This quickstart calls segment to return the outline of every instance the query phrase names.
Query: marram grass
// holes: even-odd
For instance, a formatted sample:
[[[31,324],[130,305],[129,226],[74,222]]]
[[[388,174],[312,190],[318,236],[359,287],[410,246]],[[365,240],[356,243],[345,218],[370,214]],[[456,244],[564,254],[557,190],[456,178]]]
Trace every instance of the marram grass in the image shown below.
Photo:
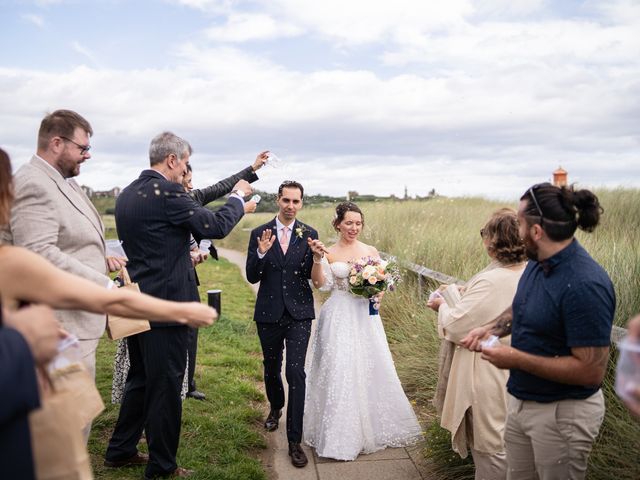
[[[478,198],[438,198],[424,201],[361,203],[366,225],[362,237],[363,241],[397,257],[464,280],[468,279],[489,262],[480,240],[479,231],[493,211],[501,207],[517,208],[518,202],[499,202]],[[398,291],[385,297],[382,314],[398,373],[408,394],[431,419],[435,416],[430,403],[437,381],[438,338],[435,327],[436,315],[425,306],[426,298],[418,293],[418,286],[412,274],[406,273]],[[635,189],[597,190],[604,211],[601,224],[592,234],[578,232],[577,237],[590,254],[607,270],[615,286],[617,301],[615,324],[623,327],[633,314],[640,313],[640,190]],[[613,378],[617,354],[613,347],[609,369],[604,385],[607,412],[604,423],[591,455],[588,479],[617,480],[640,478],[640,422],[631,418],[613,392]],[[470,460],[461,461],[451,449],[447,431],[441,430],[436,419],[425,425],[428,440],[425,447],[426,462],[431,464],[430,478],[458,480],[472,478]],[[334,214],[333,207],[317,208],[302,209],[298,218],[317,229],[322,240],[329,245],[335,241],[336,236],[330,224]],[[224,242],[227,247],[246,251],[250,229],[271,219],[273,214],[248,215]]]

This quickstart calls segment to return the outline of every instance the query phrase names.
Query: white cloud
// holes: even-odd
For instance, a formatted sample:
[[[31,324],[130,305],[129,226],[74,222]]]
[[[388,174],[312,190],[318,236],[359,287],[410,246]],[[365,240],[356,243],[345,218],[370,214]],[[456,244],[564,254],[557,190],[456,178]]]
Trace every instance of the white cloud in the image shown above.
[[[44,27],[45,21],[44,23],[44,19],[41,15],[33,14],[23,14],[22,17],[25,20],[40,28]]]
[[[418,2],[411,0],[396,0],[392,2],[386,2],[362,0],[327,0],[320,2],[309,2],[302,8],[297,0],[269,0],[269,8],[282,14],[285,19],[303,26],[311,31],[336,40],[341,44],[350,45],[383,42],[390,37],[406,30],[435,31],[461,24],[465,16],[474,12],[471,0],[452,0],[445,2]]]
[[[498,17],[507,18],[520,17],[541,11],[546,6],[549,4],[549,0],[480,0],[474,2],[474,13],[479,16],[484,17]]]
[[[406,184],[410,193],[426,194],[431,188],[448,195],[483,194],[515,199],[530,184],[546,179],[559,164],[569,170],[572,179],[587,185],[640,184],[638,119],[640,99],[640,37],[635,33],[637,2],[618,0],[601,16],[582,20],[545,16],[529,19],[521,18],[549,7],[544,1],[426,2],[317,2],[300,7],[294,0],[276,0],[249,14],[236,2],[181,0],[182,4],[216,14],[228,10],[221,24],[208,30],[208,40],[179,45],[171,53],[172,66],[129,71],[101,68],[90,48],[76,42],[74,48],[92,63],[60,74],[34,70],[0,68],[0,138],[11,140],[7,147],[17,162],[25,161],[32,148],[38,124],[46,109],[72,108],[89,118],[95,130],[93,159],[84,166],[81,181],[100,189],[128,183],[146,166],[148,142],[159,131],[169,129],[193,142],[197,185],[204,185],[247,166],[261,149],[271,148],[286,162],[286,169],[261,171],[261,188],[273,191],[284,177],[301,179],[310,193],[344,194],[350,188],[366,193],[401,194]],[[285,67],[278,56],[255,48],[253,40],[305,34],[312,35],[316,49],[318,37],[345,48],[343,69],[320,63],[301,69]],[[372,51],[366,59],[356,57],[364,49]]]
[[[283,37],[290,37],[302,34],[301,29],[293,25],[277,21],[268,15],[258,14],[234,14],[229,16],[225,25],[213,27],[207,30],[206,34],[209,39],[222,42],[243,42],[253,40],[271,39]]]
[[[231,12],[234,0],[166,0],[173,3],[177,3],[188,7],[197,9],[213,13]]]

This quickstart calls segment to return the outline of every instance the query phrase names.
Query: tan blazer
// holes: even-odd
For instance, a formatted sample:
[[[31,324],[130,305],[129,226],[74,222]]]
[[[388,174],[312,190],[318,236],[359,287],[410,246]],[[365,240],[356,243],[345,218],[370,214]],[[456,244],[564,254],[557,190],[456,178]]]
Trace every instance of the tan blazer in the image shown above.
[[[510,371],[496,368],[488,361],[481,359],[481,354],[456,345],[449,375],[441,418],[441,425],[452,433],[452,448],[463,457],[467,457],[467,445],[483,453],[496,453],[504,451],[503,439],[507,400],[506,383]],[[457,344],[471,329],[485,325],[493,320],[512,303],[519,279],[524,269],[525,263],[516,268],[505,267],[494,261],[490,266],[472,278],[468,283],[460,302],[453,308],[449,308],[446,303],[441,305],[438,314],[438,328],[440,337]],[[469,432],[466,431],[465,412],[472,407],[473,445],[468,445]],[[500,340],[507,345],[510,341],[510,336]]]
[[[98,213],[75,180],[66,180],[48,164],[37,156],[33,156],[30,161],[19,169],[14,176],[15,198],[9,227],[2,231],[2,241],[26,248],[43,256],[60,269],[77,275],[106,287],[109,282],[105,257],[104,226]],[[76,311],[57,311],[56,315],[64,328],[84,340],[100,338],[104,331],[106,320],[105,315]]]

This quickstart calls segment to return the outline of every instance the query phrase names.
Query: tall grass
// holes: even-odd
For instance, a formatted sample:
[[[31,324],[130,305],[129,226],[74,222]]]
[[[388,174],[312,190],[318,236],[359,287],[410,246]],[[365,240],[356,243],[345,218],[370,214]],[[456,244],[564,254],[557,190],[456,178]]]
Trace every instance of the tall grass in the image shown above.
[[[396,256],[464,280],[468,279],[489,262],[479,237],[479,231],[493,211],[500,207],[517,208],[517,202],[498,202],[476,198],[436,199],[426,201],[364,203],[360,205],[364,212],[366,225],[362,240]],[[437,381],[437,365],[439,342],[435,327],[436,315],[425,307],[425,298],[420,295],[417,282],[411,274],[407,274],[401,287],[395,294],[385,297],[382,314],[398,371],[406,391],[428,415],[434,416],[430,403]],[[614,324],[624,326],[631,315],[640,311],[640,190],[617,189],[597,191],[604,210],[601,225],[591,234],[578,232],[577,237],[590,254],[607,270],[615,286],[618,301]],[[613,392],[613,376],[617,354],[612,347],[611,360],[603,388],[606,396],[607,414],[590,459],[588,478],[608,480],[640,479],[640,423],[632,420]],[[427,428],[428,443],[424,453],[434,465],[432,476],[438,479],[470,479],[471,463],[458,460],[451,450],[448,434],[434,424]],[[336,238],[330,224],[334,208],[305,208],[300,213],[299,218],[317,229],[325,243],[330,244]],[[227,247],[245,250],[248,242],[248,230],[270,219],[272,215],[262,214],[246,217],[232,235],[223,242]]]

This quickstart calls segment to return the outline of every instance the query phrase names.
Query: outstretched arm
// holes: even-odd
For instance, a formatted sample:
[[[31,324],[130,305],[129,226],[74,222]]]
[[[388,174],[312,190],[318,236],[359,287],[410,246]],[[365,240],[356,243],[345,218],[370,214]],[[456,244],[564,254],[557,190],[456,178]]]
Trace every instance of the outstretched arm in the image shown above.
[[[231,192],[235,184],[240,180],[245,180],[250,183],[257,181],[258,177],[255,172],[263,166],[267,162],[268,151],[259,153],[252,165],[210,186],[203,189],[194,189],[189,193],[196,202],[203,206]]]
[[[107,313],[126,317],[151,319],[155,321],[184,323],[195,327],[209,325],[218,317],[215,311],[207,306],[198,302],[175,302],[162,300],[126,289],[122,289],[101,287],[90,281],[56,268],[40,256],[21,247],[3,246],[0,250],[0,257],[3,267],[0,271],[0,289],[3,299],[8,301],[17,300],[42,304],[58,309],[75,309],[98,313]]]

